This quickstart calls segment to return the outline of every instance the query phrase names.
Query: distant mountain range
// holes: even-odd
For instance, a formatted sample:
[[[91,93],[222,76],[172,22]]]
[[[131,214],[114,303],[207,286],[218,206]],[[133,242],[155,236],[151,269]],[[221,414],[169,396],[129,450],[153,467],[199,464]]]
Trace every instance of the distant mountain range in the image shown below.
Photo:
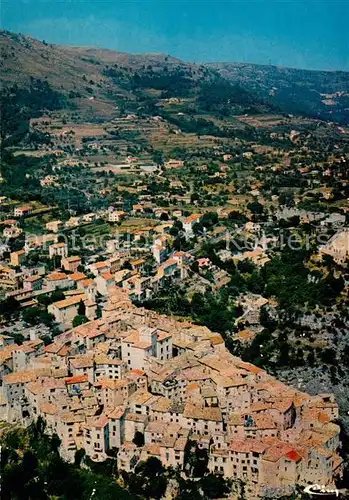
[[[280,107],[285,111],[296,114],[302,114],[326,120],[349,123],[349,72],[339,71],[315,71],[286,68],[277,66],[236,63],[213,63],[206,66],[216,69],[224,77],[239,84],[259,96]]]
[[[156,106],[159,99],[176,98],[185,100],[188,111],[223,115],[246,114],[279,112],[304,115],[345,124],[349,123],[349,72],[310,71],[252,64],[224,63],[197,64],[185,62],[163,54],[127,54],[104,49],[84,47],[68,47],[49,44],[18,34],[0,31],[0,80],[5,91],[15,84],[19,88],[35,88],[34,81],[45,82],[63,98],[59,100],[61,108],[72,104],[78,108],[86,107],[86,99],[90,101],[89,110],[93,108],[96,115],[108,114],[108,110],[127,101],[128,105],[133,102],[136,109],[141,105],[150,110]],[[96,98],[100,106],[92,106],[91,101]]]

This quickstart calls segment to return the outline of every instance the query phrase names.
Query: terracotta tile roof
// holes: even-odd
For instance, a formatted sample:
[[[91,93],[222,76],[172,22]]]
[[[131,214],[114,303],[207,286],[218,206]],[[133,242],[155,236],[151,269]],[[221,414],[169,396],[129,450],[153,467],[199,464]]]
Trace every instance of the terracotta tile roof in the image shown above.
[[[175,442],[176,442],[176,438],[177,437],[173,436],[165,435],[167,436],[163,436],[161,440],[161,443],[159,443],[160,448],[174,448]]]
[[[300,462],[298,461],[302,460],[302,456],[301,456],[294,450],[290,450],[292,451],[287,452],[285,456],[290,460],[296,462]]]
[[[255,422],[255,427],[259,429],[275,429],[278,427],[277,426],[272,416],[268,415],[258,415],[254,416],[253,414],[254,424]]]
[[[85,280],[87,278],[85,274],[81,272],[77,272],[69,275],[69,278],[73,280],[74,281],[78,281]]]
[[[35,276],[30,276],[24,279],[26,280],[23,281],[30,282],[35,282],[43,279],[43,277],[38,275],[33,275]]]
[[[227,389],[231,387],[236,387],[244,385],[246,385],[246,381],[245,381],[240,377],[237,376],[234,378],[229,377],[220,375],[212,375],[210,376],[211,380],[217,385],[215,386],[225,388]]]
[[[58,352],[63,346],[64,348],[64,344],[56,342],[52,342],[52,343],[47,345],[44,349],[46,353],[50,353],[54,354]]]
[[[263,372],[264,370],[250,363],[246,362],[243,362],[242,360],[237,363],[237,365],[238,367],[250,372],[256,374]]]
[[[193,214],[189,216],[184,220],[184,221],[185,224],[189,224],[193,222],[197,221],[201,218],[201,214]]]
[[[7,384],[21,384],[26,383],[37,380],[38,376],[50,375],[50,368],[41,368],[39,369],[23,370],[14,372],[3,377],[3,381]]]
[[[70,361],[71,366],[76,369],[93,367],[93,356],[88,354],[87,355],[83,355],[74,357]]]
[[[251,449],[251,443],[246,440],[232,440],[229,446],[230,451],[236,452],[239,453],[250,453]]]
[[[153,395],[149,392],[145,390],[139,390],[131,395],[130,400],[131,403],[137,405],[142,405],[146,403],[151,399],[152,399]]]
[[[116,366],[121,365],[124,363],[122,360],[118,359],[114,359],[109,357],[105,354],[101,353],[97,353],[95,354],[95,358],[94,360],[96,365],[112,365]]]
[[[100,418],[91,424],[90,425],[97,428],[104,428],[109,422],[109,418],[105,415],[101,415]]]
[[[86,375],[80,375],[71,377],[65,379],[65,382],[67,385],[88,382],[88,376]]]
[[[268,461],[275,462],[279,461],[288,451],[292,448],[288,446],[284,447],[274,446],[270,446],[272,447],[268,448],[263,458]]]
[[[155,411],[162,412],[160,413],[165,413],[172,407],[172,403],[171,402],[168,398],[162,397],[160,397],[156,403],[152,406],[152,410]]]
[[[148,418],[147,415],[132,413],[131,412],[127,414],[126,419],[127,420],[137,422],[141,422],[145,423],[146,422]]]
[[[96,269],[100,269],[105,267],[109,267],[109,262],[107,261],[101,261],[91,264],[91,268],[92,267]]]
[[[101,274],[102,278],[109,281],[109,280],[113,280],[113,275],[109,272],[105,272],[107,273],[103,273]]]
[[[190,402],[185,405],[183,416],[187,418],[204,420],[211,421],[222,422],[222,414],[220,408],[212,407],[199,407],[192,405]]]
[[[131,265],[135,266],[140,265],[146,262],[146,259],[142,258],[138,258],[140,259],[136,259],[131,261]]]
[[[175,442],[174,446],[174,450],[179,451],[184,451],[187,443],[187,438],[185,437],[179,437]]]
[[[145,375],[145,371],[143,370],[137,369],[133,369],[131,370],[130,370],[129,374],[137,376],[141,376]]]
[[[78,256],[70,256],[72,257],[67,257],[63,260],[70,263],[81,261],[81,258]]]
[[[52,273],[47,276],[46,275],[46,280],[51,281],[55,281],[64,280],[68,278],[68,275],[64,273],[60,273],[56,272],[58,273]]]
[[[52,403],[47,402],[40,404],[40,411],[45,414],[48,414],[53,415],[57,414],[58,409],[56,405]]]
[[[80,414],[76,414],[72,412],[68,412],[61,414],[59,417],[62,422],[67,423],[80,423],[85,422],[85,416]]]
[[[109,419],[120,419],[124,415],[126,410],[125,409],[124,407],[117,407],[110,409],[110,412],[108,408],[106,409],[106,413]]]
[[[283,400],[277,401],[272,404],[272,407],[283,413],[287,412],[292,406],[293,404],[293,400],[291,399],[286,399],[288,400]]]
[[[128,336],[126,338],[122,339],[122,342],[127,343],[133,344],[134,349],[135,348],[144,349],[149,349],[152,345],[151,341],[140,341],[140,336],[138,331],[132,333]]]
[[[95,285],[95,283],[93,279],[89,278],[88,279],[80,280],[82,281],[78,284],[81,285],[85,288],[87,288],[93,285]]]
[[[167,424],[168,423],[152,421],[154,422],[149,422],[144,431],[150,433],[165,434],[167,426]]]
[[[255,337],[255,333],[251,330],[250,329],[247,329],[240,331],[236,334],[236,338],[241,341],[250,341]]]
[[[172,257],[164,262],[163,263],[160,267],[164,268],[165,270],[167,267],[174,266],[178,266],[178,261]]]
[[[80,295],[78,295],[70,297],[54,303],[55,304],[52,305],[58,309],[64,309],[78,304],[86,297],[82,294]]]
[[[210,338],[210,341],[212,345],[218,345],[224,343],[224,341],[222,337],[218,334],[216,334]]]
[[[173,335],[169,332],[161,332],[163,333],[158,333],[157,336],[158,341],[161,341],[171,337]]]
[[[115,390],[127,387],[129,385],[128,384],[127,380],[121,379],[111,379],[103,378],[94,383],[95,387],[106,388],[106,389]]]

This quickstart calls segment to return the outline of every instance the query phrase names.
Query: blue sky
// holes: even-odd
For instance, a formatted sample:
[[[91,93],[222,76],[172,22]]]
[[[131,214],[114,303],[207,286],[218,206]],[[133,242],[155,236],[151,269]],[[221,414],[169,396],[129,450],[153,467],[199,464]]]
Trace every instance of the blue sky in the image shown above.
[[[1,26],[5,29],[29,35],[52,43],[96,46],[129,52],[165,52],[182,59],[201,62],[210,61],[232,61],[271,64],[310,69],[349,70],[349,0],[135,0],[2,0],[1,15]]]

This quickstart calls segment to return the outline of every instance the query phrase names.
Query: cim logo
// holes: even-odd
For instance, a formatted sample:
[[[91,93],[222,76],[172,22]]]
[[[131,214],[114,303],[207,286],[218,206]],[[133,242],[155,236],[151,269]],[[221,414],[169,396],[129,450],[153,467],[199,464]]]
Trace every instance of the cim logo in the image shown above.
[[[335,488],[322,485],[309,485],[304,489],[304,493],[308,494],[312,498],[326,499],[330,500],[336,498],[348,498],[346,495],[347,492],[344,490],[339,490]]]

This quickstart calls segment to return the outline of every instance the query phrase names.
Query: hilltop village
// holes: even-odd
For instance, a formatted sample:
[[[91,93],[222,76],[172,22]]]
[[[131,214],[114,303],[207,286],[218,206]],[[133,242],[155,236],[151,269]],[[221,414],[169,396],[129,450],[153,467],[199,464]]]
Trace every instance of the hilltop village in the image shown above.
[[[282,107],[282,100],[269,102],[266,96],[277,97],[286,80],[275,67],[271,86],[268,67],[263,68],[266,91],[262,99],[210,67],[186,63],[166,56],[135,56],[83,48],[63,48],[2,31],[0,47],[6,60],[0,185],[0,439],[15,429],[35,429],[42,422],[64,460],[73,466],[84,453],[84,468],[105,467],[112,459],[113,472],[135,497],[162,498],[129,486],[148,461],[165,475],[176,474],[176,481],[166,489],[168,498],[185,499],[219,498],[216,490],[209,496],[209,481],[226,481],[237,500],[264,498],[297,498],[297,489],[313,483],[331,487],[348,478],[349,364],[348,262],[349,258],[348,191],[349,128],[346,124],[347,93],[341,90],[343,75],[314,91],[311,76],[293,70],[307,114]],[[194,486],[199,479],[198,468],[206,482],[198,494],[175,492],[182,479]],[[23,446],[16,447],[17,458],[23,456]]]
[[[244,481],[250,499],[273,492],[282,495],[290,494],[296,485],[331,483],[342,474],[343,460],[338,454],[340,427],[333,422],[338,416],[338,406],[330,393],[312,396],[283,384],[263,370],[230,354],[219,334],[186,321],[179,321],[132,305],[127,292],[114,286],[110,291],[100,319],[90,321],[56,336],[53,342],[46,345],[39,339],[26,340],[20,347],[8,336],[0,336],[2,368],[8,368],[2,379],[1,419],[26,426],[40,416],[47,422],[47,430],[60,438],[60,452],[65,459],[73,462],[76,450],[83,449],[93,461],[104,461],[110,449],[117,449],[117,470],[133,471],[138,462],[157,457],[164,466],[185,469],[186,448],[194,445],[208,453],[208,468],[211,472]]]

